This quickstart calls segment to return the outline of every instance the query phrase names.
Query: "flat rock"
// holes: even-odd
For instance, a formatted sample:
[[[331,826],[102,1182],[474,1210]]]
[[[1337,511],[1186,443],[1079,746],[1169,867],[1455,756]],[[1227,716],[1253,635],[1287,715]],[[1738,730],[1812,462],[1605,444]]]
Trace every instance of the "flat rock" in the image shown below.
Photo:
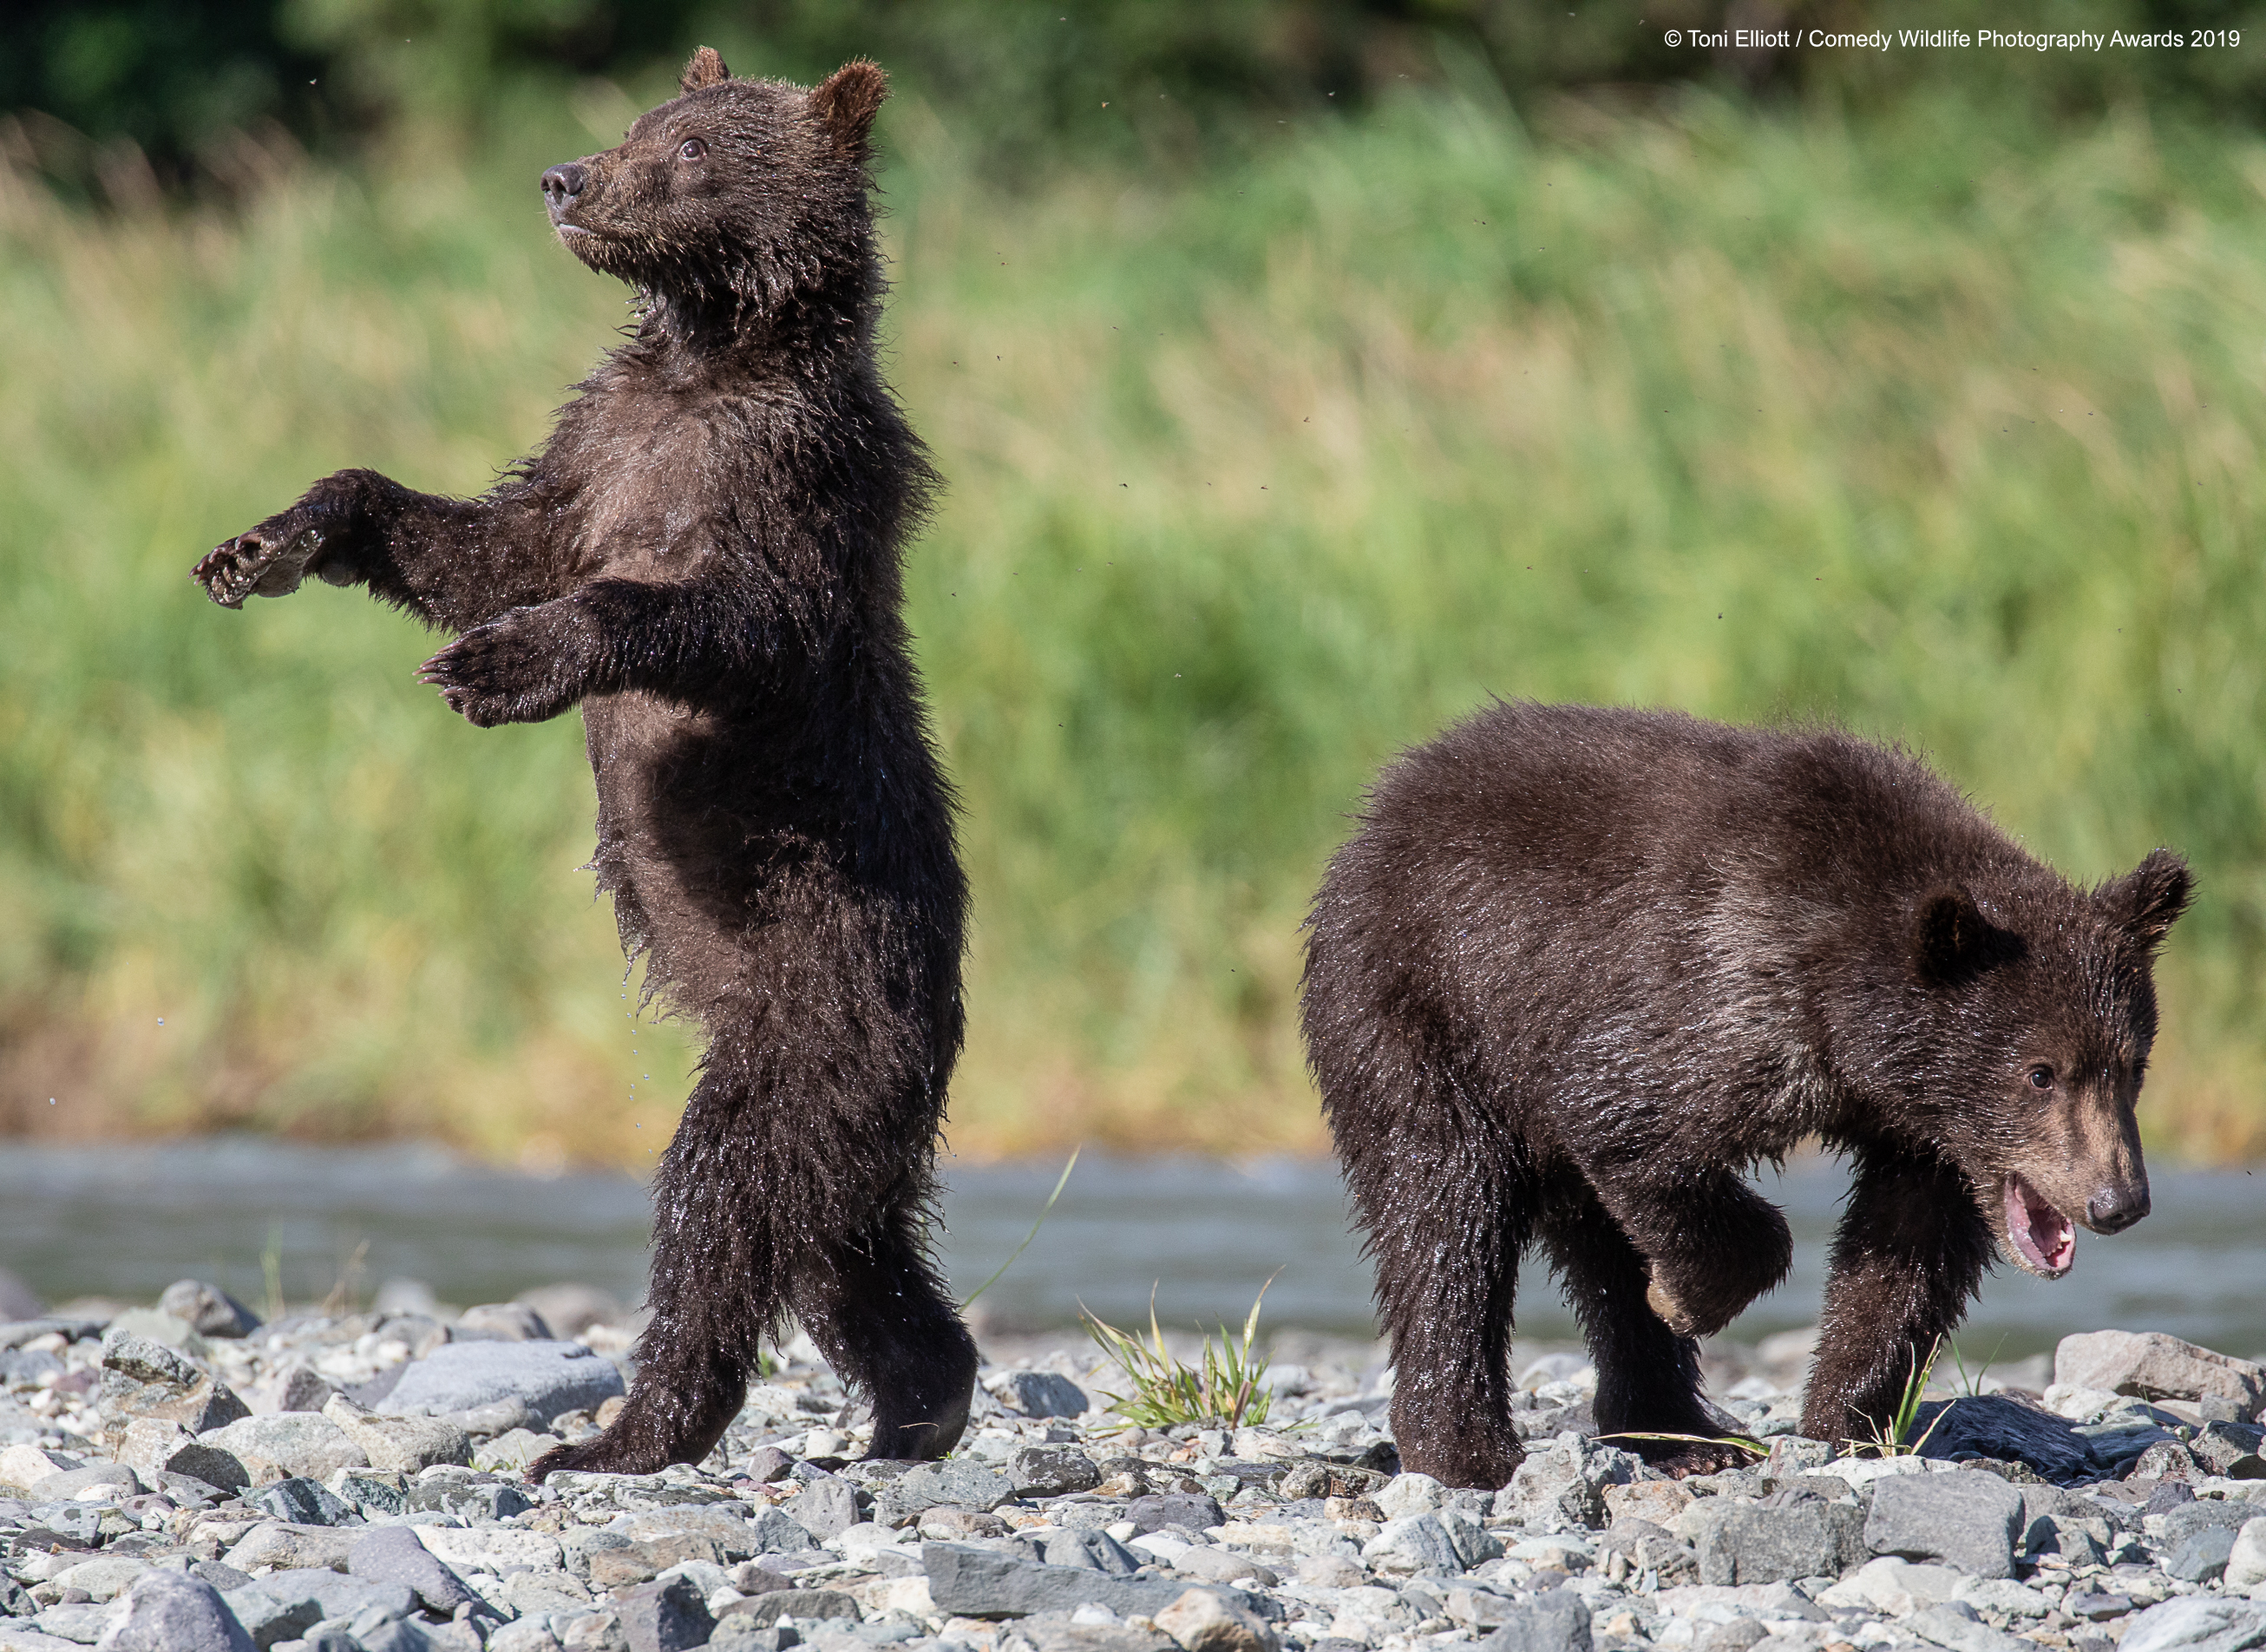
[[[1000,1652],[1170,1652],[1176,1643],[1160,1630],[1143,1628],[1130,1624],[1081,1623],[1067,1613],[1042,1613],[1012,1621],[1000,1630],[996,1642]]]
[[[1976,1395],[1923,1404],[1906,1438],[1918,1442],[1919,1455],[1941,1461],[1971,1455],[2023,1463],[2049,1480],[2069,1482],[2096,1473],[2090,1444],[2069,1420],[2006,1395]]]
[[[2058,1386],[2108,1390],[2147,1399],[2198,1400],[2209,1394],[2233,1400],[2248,1417],[2266,1403],[2266,1368],[2189,1343],[2165,1334],[2109,1330],[2067,1336],[2056,1348],[2054,1374]]]
[[[2022,1495],[2015,1488],[1992,1473],[1972,1472],[1894,1478],[1878,1482],[1863,1528],[1863,1542],[1872,1553],[1897,1555],[1908,1559],[1937,1559],[1978,1577],[2012,1577],[2014,1551],[2024,1528]]]
[[[1949,1648],[1951,1652],[2033,1652],[2036,1643],[1994,1628],[1980,1621],[1971,1608],[1955,1601],[1924,1607],[1902,1620],[1903,1625],[1937,1645]]]
[[[1019,1617],[1048,1611],[1071,1611],[1082,1604],[1100,1604],[1120,1616],[1152,1615],[1178,1599],[1188,1587],[1182,1583],[1116,1577],[1086,1568],[1034,1563],[965,1545],[923,1544],[921,1553],[932,1601],[939,1612],[972,1617]],[[1219,1587],[1222,1597],[1242,1610],[1258,1611],[1256,1600],[1239,1590]]]
[[[346,1569],[355,1577],[371,1582],[407,1585],[428,1611],[442,1616],[452,1614],[459,1605],[486,1606],[486,1603],[420,1540],[420,1527],[389,1526],[357,1532],[347,1552]]]
[[[228,1564],[248,1574],[260,1567],[285,1569],[312,1568],[345,1570],[350,1549],[359,1533],[325,1525],[305,1525],[267,1520],[252,1526],[223,1556]]]
[[[384,1414],[371,1412],[341,1394],[333,1394],[321,1414],[363,1453],[370,1467],[407,1473],[436,1465],[470,1465],[471,1442],[464,1429],[441,1418],[412,1414]]]
[[[856,1599],[847,1593],[831,1590],[791,1588],[765,1591],[726,1607],[727,1615],[741,1616],[757,1627],[771,1627],[782,1618],[848,1619],[855,1623],[862,1616]]]
[[[1173,1524],[1200,1532],[1224,1524],[1225,1517],[1217,1502],[1207,1495],[1196,1493],[1148,1494],[1131,1500],[1124,1517],[1133,1522],[1138,1534],[1157,1531]]]
[[[1041,1547],[1046,1565],[1078,1567],[1111,1575],[1129,1576],[1137,1571],[1144,1561],[1103,1531],[1095,1529],[1069,1530],[1048,1536]]]
[[[431,1415],[459,1412],[517,1399],[545,1424],[569,1410],[596,1410],[604,1400],[625,1393],[620,1373],[611,1362],[579,1343],[553,1341],[450,1342],[408,1365],[398,1381],[375,1408],[388,1414]]]
[[[2119,1652],[2240,1652],[2266,1644],[2266,1604],[2200,1594],[2170,1600],[2139,1613],[2131,1620],[2118,1645]]]
[[[1483,1652],[1590,1652],[1592,1643],[1590,1612],[1578,1595],[1568,1589],[1543,1592],[1531,1603],[1515,1608],[1502,1624],[1479,1643]]]
[[[0,1450],[0,1484],[28,1489],[54,1474],[84,1466],[84,1459],[73,1454],[18,1443]]]
[[[1863,1518],[1855,1508],[1844,1503],[1807,1500],[1774,1509],[1721,1496],[1700,1500],[1681,1517],[1678,1530],[1694,1547],[1701,1584],[1732,1585],[1775,1583],[1809,1576],[1835,1575],[1866,1557]]]
[[[461,1527],[420,1524],[408,1527],[420,1545],[453,1570],[479,1569],[499,1574],[508,1567],[530,1567],[548,1570],[563,1569],[564,1559],[560,1540],[548,1534],[509,1525],[478,1525]]]
[[[2226,1569],[2237,1538],[2236,1531],[2222,1525],[2193,1533],[2180,1543],[2162,1562],[2162,1569],[2171,1577],[2191,1583],[2204,1583],[2221,1577]]]
[[[974,1462],[963,1460],[922,1464],[878,1488],[875,1498],[876,1520],[894,1528],[908,1524],[930,1508],[949,1506],[989,1511],[1016,1498],[1018,1490],[1009,1476]]]
[[[103,1652],[254,1652],[252,1641],[216,1589],[188,1573],[152,1569],[139,1577],[123,1597],[125,1607],[99,1643]]]
[[[812,1542],[822,1543],[859,1522],[861,1517],[858,1507],[856,1486],[837,1476],[827,1475],[806,1484],[787,1511],[794,1523],[801,1527]]]
[[[369,1466],[368,1455],[333,1422],[320,1414],[290,1413],[265,1416],[249,1415],[199,1436],[198,1444],[228,1452],[243,1465],[256,1484],[293,1476],[325,1480],[341,1468]]]
[[[96,1602],[108,1602],[125,1591],[149,1567],[149,1562],[134,1557],[104,1555],[65,1568],[51,1580],[58,1588],[83,1590]]]

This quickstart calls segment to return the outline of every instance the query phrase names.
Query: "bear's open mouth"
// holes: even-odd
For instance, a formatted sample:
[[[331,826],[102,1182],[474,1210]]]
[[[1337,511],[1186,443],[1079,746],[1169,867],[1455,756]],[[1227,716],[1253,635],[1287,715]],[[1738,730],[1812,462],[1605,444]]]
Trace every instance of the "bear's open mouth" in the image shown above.
[[[2005,1176],[2003,1199],[2007,1231],[2021,1265],[2029,1271],[2050,1279],[2065,1275],[2074,1262],[2075,1225],[2052,1204],[2037,1193],[2017,1172]]]

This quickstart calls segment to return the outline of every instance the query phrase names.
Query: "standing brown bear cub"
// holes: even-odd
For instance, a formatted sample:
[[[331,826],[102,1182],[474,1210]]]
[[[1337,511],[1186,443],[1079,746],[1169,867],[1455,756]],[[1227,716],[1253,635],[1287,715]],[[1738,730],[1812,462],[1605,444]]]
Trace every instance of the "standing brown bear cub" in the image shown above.
[[[852,62],[815,90],[735,78],[706,48],[685,70],[681,97],[640,117],[619,148],[545,172],[541,183],[558,235],[586,264],[638,288],[640,323],[559,413],[551,440],[486,495],[468,501],[420,494],[369,471],[344,471],[200,561],[194,575],[222,605],[292,591],[305,575],[368,589],[457,638],[423,668],[451,707],[482,727],[582,710],[599,804],[596,866],[628,952],[648,956],[647,988],[703,1022],[710,1038],[699,1080],[655,1179],[652,1317],[627,1408],[600,1436],[552,1451],[534,1466],[645,1473],[705,1456],[741,1407],[761,1340],[792,1314],[874,1407],[874,1457],[939,1457],[964,1429],[977,1359],[922,1241],[947,1083],[962,1039],[960,972],[965,900],[947,785],[930,742],[902,613],[901,555],[935,481],[874,361],[882,281],[869,203],[868,134],[886,84],[872,63]]]
[[[2150,1202],[2133,1111],[2156,1027],[2152,958],[2189,895],[2185,866],[2164,850],[2088,894],[2031,859],[1918,761],[1837,733],[1751,731],[1667,713],[1498,704],[1385,771],[1357,834],[1332,861],[1311,918],[1303,1017],[1311,1057],[1371,1254],[1398,1377],[1392,1414],[1402,1464],[1458,1487],[1501,1487],[1522,1459],[1505,1366],[1520,1255],[1539,1238],[1581,1317],[1598,1375],[1594,1412],[1602,1432],[1714,1436],[1724,1430],[1700,1399],[1696,1345],[1784,1276],[1791,1256],[1786,1222],[1740,1175],[1814,1135],[1851,1157],[1855,1181],[1837,1238],[1802,1431],[1833,1443],[1873,1436],[1933,1340],[1955,1327],[1996,1248],[2047,1278],[2070,1269],[2078,1224],[2109,1234],[2145,1217]],[[1645,1439],[1636,1449],[1674,1473],[1728,1466],[1725,1448]]]

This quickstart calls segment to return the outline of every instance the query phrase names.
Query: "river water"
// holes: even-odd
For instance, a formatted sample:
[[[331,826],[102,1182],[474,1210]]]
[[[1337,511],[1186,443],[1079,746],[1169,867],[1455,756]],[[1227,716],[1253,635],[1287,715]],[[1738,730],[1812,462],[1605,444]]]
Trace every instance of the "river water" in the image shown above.
[[[271,1257],[293,1302],[321,1297],[344,1277],[362,1297],[389,1277],[424,1280],[445,1303],[496,1301],[542,1283],[583,1280],[635,1301],[643,1290],[649,1213],[643,1186],[624,1174],[530,1176],[472,1164],[429,1145],[318,1149],[245,1137],[144,1145],[0,1145],[0,1261],[53,1303],[84,1295],[147,1303],[174,1279],[197,1275],[257,1303]],[[1271,1275],[1263,1324],[1367,1334],[1369,1275],[1350,1237],[1335,1170],[1327,1161],[1110,1158],[1085,1154],[1035,1240],[983,1296],[983,1307],[999,1322],[1034,1328],[1073,1323],[1081,1305],[1121,1325],[1145,1323],[1151,1291],[1167,1329],[1223,1321],[1237,1326]],[[2107,1327],[2164,1331],[2248,1358],[2266,1348],[2266,1185],[2248,1170],[2153,1170],[2154,1214],[2114,1239],[2081,1233],[2074,1273],[2050,1283],[2003,1268],[1991,1277],[1958,1339],[1970,1360],[2041,1352],[2066,1333]],[[976,1166],[948,1159],[941,1255],[958,1293],[972,1291],[1023,1239],[1060,1173],[1060,1162]],[[1742,1341],[1813,1322],[1845,1174],[1834,1160],[1808,1158],[1756,1183],[1786,1210],[1798,1244],[1794,1277],[1729,1328]],[[1559,1341],[1577,1334],[1549,1276],[1530,1262],[1517,1319],[1522,1335]]]

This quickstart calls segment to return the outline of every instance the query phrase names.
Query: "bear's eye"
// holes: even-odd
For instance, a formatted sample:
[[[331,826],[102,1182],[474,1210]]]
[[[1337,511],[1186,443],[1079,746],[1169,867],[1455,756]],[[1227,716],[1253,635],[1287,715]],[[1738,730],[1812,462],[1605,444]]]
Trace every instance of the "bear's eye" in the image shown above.
[[[696,162],[704,158],[706,152],[706,145],[701,139],[695,137],[686,140],[678,150],[678,158],[689,162]]]
[[[2043,1064],[2032,1066],[2028,1074],[2028,1082],[2033,1088],[2042,1091],[2050,1090],[2055,1085],[2055,1075],[2052,1067]]]

